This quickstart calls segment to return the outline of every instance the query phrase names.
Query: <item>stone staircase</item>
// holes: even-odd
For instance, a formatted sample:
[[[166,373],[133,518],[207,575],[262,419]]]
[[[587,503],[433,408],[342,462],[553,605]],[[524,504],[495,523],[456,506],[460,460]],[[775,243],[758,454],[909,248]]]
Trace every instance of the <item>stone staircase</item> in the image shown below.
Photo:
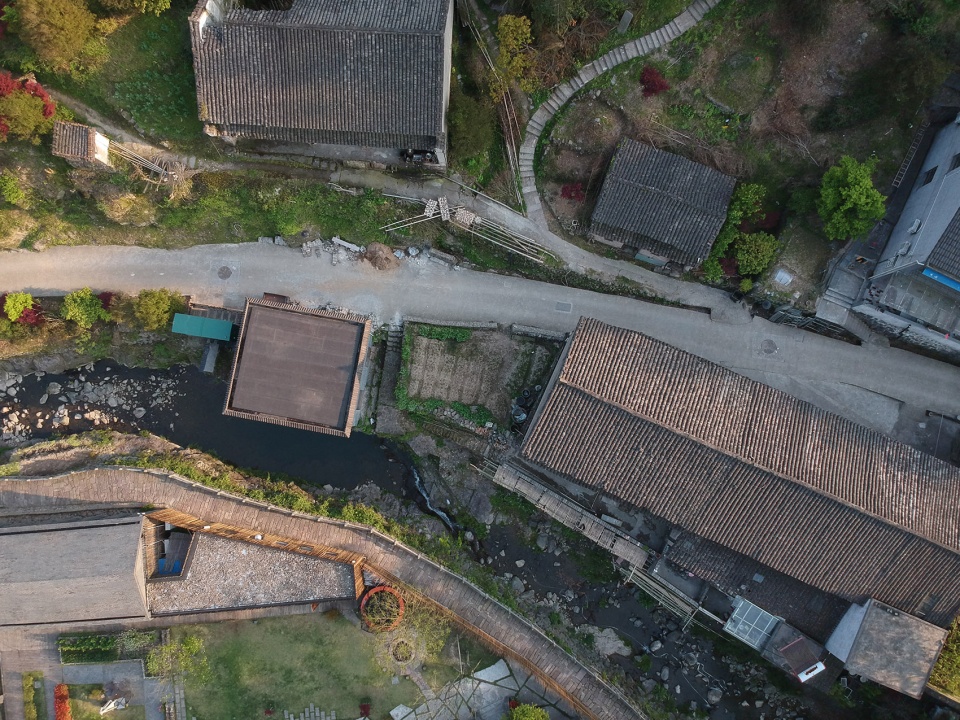
[[[698,23],[719,0],[695,0],[682,13],[665,25],[642,37],[630,41],[615,48],[599,58],[585,65],[575,77],[556,86],[547,101],[541,105],[527,124],[524,140],[519,151],[519,163],[522,188],[527,204],[528,214],[542,214],[536,183],[534,161],[537,145],[541,135],[554,116],[577,92],[594,79],[628,61],[648,54],[655,50],[668,44]]]

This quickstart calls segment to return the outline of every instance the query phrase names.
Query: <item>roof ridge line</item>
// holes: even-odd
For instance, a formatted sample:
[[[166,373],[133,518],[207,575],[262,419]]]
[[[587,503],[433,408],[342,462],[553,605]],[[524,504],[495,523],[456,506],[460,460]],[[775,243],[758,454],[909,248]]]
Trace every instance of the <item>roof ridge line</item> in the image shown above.
[[[274,22],[257,22],[251,19],[233,19],[228,16],[225,20],[211,24],[211,27],[222,27],[229,25],[256,28],[279,28],[299,30],[332,31],[338,32],[347,31],[352,31],[365,34],[375,34],[420,35],[442,37],[445,29],[427,30],[420,28],[386,28],[340,25],[322,25],[314,23]]]
[[[725,219],[727,214],[725,210],[722,214],[717,214],[691,202],[686,200],[682,196],[667,192],[661,189],[639,182],[625,178],[614,178],[620,182],[635,187],[650,191],[658,195],[678,200],[679,202],[688,207],[699,211],[711,217],[713,217]]]
[[[809,484],[761,465],[674,428],[654,420],[619,403],[602,397],[566,379],[562,372],[558,382],[600,402],[611,406],[623,412],[653,425],[661,427],[674,434],[715,451],[726,457],[753,467],[841,505],[907,534],[940,547],[955,555],[960,556],[960,547],[952,547],[942,542],[869,511],[851,502],[819,489]]]

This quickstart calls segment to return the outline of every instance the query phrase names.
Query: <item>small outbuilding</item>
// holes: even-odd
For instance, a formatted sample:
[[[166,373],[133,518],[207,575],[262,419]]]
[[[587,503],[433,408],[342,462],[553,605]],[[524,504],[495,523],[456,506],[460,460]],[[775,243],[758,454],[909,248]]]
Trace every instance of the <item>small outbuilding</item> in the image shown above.
[[[234,324],[230,321],[180,313],[176,313],[173,318],[172,332],[200,338],[229,342],[233,336]]]
[[[63,158],[73,166],[98,170],[113,170],[109,155],[109,139],[91,127],[77,123],[58,121],[54,125],[53,133],[52,154]]]
[[[0,625],[27,625],[147,617],[145,578],[141,548],[141,517],[99,521],[77,521],[46,525],[10,527],[0,530]]]
[[[345,437],[349,436],[358,400],[363,364],[369,342],[370,321],[359,316],[304,308],[297,305],[250,299],[247,304],[223,414]]]
[[[920,698],[945,642],[947,631],[871,598],[863,605],[852,605],[827,642],[827,649],[845,663],[845,668],[852,674],[861,676],[915,698]]]
[[[626,138],[620,144],[612,161],[592,215],[591,232],[602,240],[619,247],[626,246],[636,250],[636,258],[657,266],[672,262],[691,267],[699,266],[706,258],[726,218],[727,209],[736,183],[735,179],[699,163]]]

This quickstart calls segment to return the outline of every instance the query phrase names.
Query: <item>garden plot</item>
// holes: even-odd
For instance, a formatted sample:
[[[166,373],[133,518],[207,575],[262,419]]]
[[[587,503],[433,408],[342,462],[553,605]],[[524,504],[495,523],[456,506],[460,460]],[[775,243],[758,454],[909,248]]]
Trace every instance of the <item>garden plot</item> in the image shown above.
[[[408,328],[407,346],[410,354],[405,356],[408,372],[407,394],[410,399],[435,406],[449,405],[462,413],[476,415],[476,408],[487,408],[496,422],[505,422],[509,415],[512,399],[528,387],[545,384],[558,353],[558,345],[512,335],[508,332],[496,330],[476,330],[470,331],[415,325]],[[442,336],[446,330],[460,330],[463,340],[427,337],[422,332],[440,331],[433,334]]]

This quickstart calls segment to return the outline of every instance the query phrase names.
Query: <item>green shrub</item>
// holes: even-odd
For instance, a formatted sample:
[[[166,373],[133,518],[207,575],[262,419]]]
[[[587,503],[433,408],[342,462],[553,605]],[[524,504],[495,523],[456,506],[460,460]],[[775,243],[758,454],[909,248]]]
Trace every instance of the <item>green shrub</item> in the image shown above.
[[[119,659],[118,637],[114,635],[79,634],[75,635],[61,635],[58,639],[57,643],[63,663],[70,664],[113,662]]]
[[[7,202],[16,206],[25,206],[27,203],[27,193],[20,185],[18,178],[9,170],[4,170],[0,176],[0,196]]]
[[[33,307],[34,301],[33,297],[29,293],[21,292],[14,292],[6,295],[5,301],[2,309],[4,313],[11,322],[16,322],[20,317],[24,311]]]
[[[777,239],[768,233],[762,232],[754,233],[739,233],[734,245],[734,250],[739,269],[740,275],[758,275],[766,269],[774,258],[778,245]]]
[[[456,161],[463,161],[487,151],[493,144],[496,138],[496,113],[488,98],[477,100],[464,93],[458,82],[453,81],[451,90],[449,112],[450,143],[451,157]]]
[[[47,720],[46,705],[44,690],[44,676],[42,672],[35,671],[23,673],[22,678],[22,682],[24,709],[24,716],[25,720]],[[39,682],[39,688],[34,687],[35,682]]]
[[[61,317],[66,320],[74,322],[80,328],[86,330],[90,328],[98,321],[105,321],[110,319],[110,315],[103,307],[101,300],[93,294],[90,288],[83,288],[65,296],[61,311]]]
[[[504,720],[549,720],[550,716],[546,710],[531,704],[519,704],[508,712]]]
[[[186,300],[179,292],[163,289],[155,290],[142,290],[134,301],[134,315],[145,330],[152,331],[166,329],[170,326],[174,314],[183,312],[186,308]]]
[[[492,508],[499,513],[512,516],[525,524],[528,523],[536,511],[536,507],[520,495],[498,487],[490,499]]]
[[[705,278],[709,282],[719,282],[724,275],[719,260],[726,256],[728,250],[741,234],[740,227],[743,222],[755,220],[761,212],[763,203],[766,197],[766,188],[762,185],[754,183],[744,183],[737,186],[733,194],[727,213],[727,217],[711,249],[709,256],[702,266]]]

